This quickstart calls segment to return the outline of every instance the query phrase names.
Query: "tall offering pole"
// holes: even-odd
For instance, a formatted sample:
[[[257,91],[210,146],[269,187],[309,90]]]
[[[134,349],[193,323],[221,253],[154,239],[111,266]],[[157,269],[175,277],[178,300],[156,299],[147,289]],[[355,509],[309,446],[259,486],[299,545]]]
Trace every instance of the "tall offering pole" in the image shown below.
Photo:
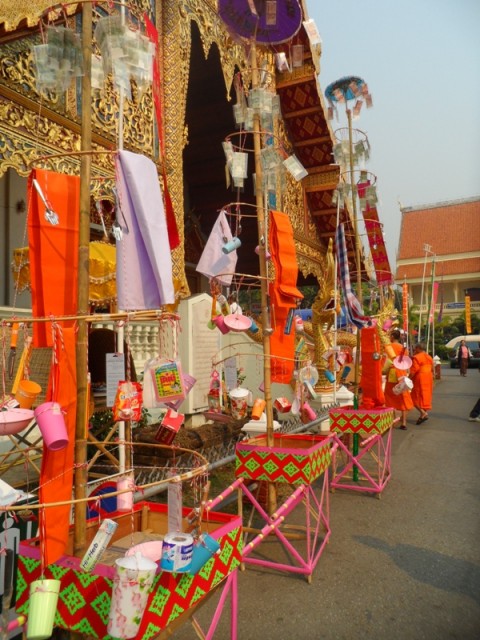
[[[273,446],[274,441],[273,434],[273,411],[271,389],[271,357],[270,339],[271,331],[269,315],[268,290],[266,251],[266,234],[263,182],[261,155],[262,145],[262,135],[260,123],[260,113],[255,113],[254,118],[254,128],[253,132],[256,191],[256,205],[259,254],[259,264],[262,316],[264,371],[264,397],[266,405],[265,409],[266,413],[267,446]],[[253,90],[257,89],[259,84],[255,41],[253,41],[251,49],[252,85]]]
[[[219,14],[229,30],[235,34],[236,40],[240,35],[250,47],[250,57],[252,80],[252,90],[259,89],[260,83],[257,56],[257,43],[268,46],[289,42],[300,29],[302,22],[302,10],[298,0],[278,0],[274,2],[254,2],[250,0],[218,0]],[[259,245],[259,263],[262,315],[264,370],[264,397],[265,401],[267,446],[272,447],[274,443],[273,410],[271,391],[271,349],[270,336],[272,332],[270,324],[266,254],[266,232],[263,177],[261,157],[262,145],[262,135],[260,113],[256,112],[253,118],[253,131],[256,191],[257,226]],[[271,514],[276,508],[275,486],[269,482],[268,501],[268,509]]]
[[[81,136],[80,197],[79,246],[78,302],[78,331],[76,351],[77,399],[75,457],[75,499],[82,499],[86,497],[87,473],[86,463],[87,459],[87,436],[86,431],[88,408],[87,363],[88,351],[88,339],[87,324],[84,317],[88,315],[89,271],[90,198],[91,156],[91,77],[92,35],[92,2],[84,2],[82,9],[82,37],[84,74],[82,78],[82,86],[81,107],[82,111]],[[86,510],[84,502],[75,502],[74,537],[75,550],[82,550],[86,542]]]
[[[363,79],[357,76],[346,76],[330,84],[325,91],[326,96],[332,108],[334,103],[341,103],[345,104],[348,126],[348,140],[349,150],[348,157],[349,171],[348,169],[352,209],[355,250],[355,260],[357,272],[357,289],[356,294],[361,306],[363,301],[362,288],[361,245],[360,235],[358,230],[357,197],[354,173],[355,169],[352,119],[352,115],[358,115],[364,100],[369,108],[372,104],[367,85]],[[361,331],[357,327],[356,344],[356,354],[354,372],[354,407],[358,409],[359,396]],[[352,455],[357,456],[359,452],[359,434],[353,434]],[[353,479],[358,480],[359,474],[358,467],[354,464],[353,471]],[[350,106],[354,100],[353,114]]]
[[[362,246],[358,226],[357,197],[355,179],[355,156],[352,121],[354,115],[358,115],[364,99],[368,108],[372,103],[368,88],[364,80],[357,76],[346,76],[330,84],[324,92],[331,106],[332,111],[335,103],[345,104],[348,127],[348,167],[347,171],[351,197],[355,253],[355,261],[357,273],[357,288],[356,295],[361,305],[363,300],[362,287],[362,273],[361,262]],[[358,404],[358,395],[360,372],[360,331],[357,329],[357,353],[355,361],[355,375],[354,382],[355,404]],[[355,100],[355,104],[352,111],[351,104]]]
[[[349,169],[350,192],[352,195],[352,206],[355,252],[355,260],[357,272],[357,289],[356,294],[361,305],[363,301],[362,285],[361,252],[361,243],[358,228],[357,201],[354,191],[355,187],[354,172],[353,134],[352,123],[352,110],[347,106],[346,111],[348,123],[349,149]],[[360,376],[360,360],[361,334],[357,328],[356,341],[356,353],[354,373],[354,380],[355,382],[354,393],[358,403],[358,391]]]

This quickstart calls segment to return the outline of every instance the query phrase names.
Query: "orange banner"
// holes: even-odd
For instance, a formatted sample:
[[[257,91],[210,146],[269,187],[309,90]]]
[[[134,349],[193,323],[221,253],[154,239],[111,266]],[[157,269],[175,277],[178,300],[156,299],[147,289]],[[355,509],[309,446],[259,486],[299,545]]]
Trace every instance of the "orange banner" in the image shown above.
[[[470,296],[465,296],[465,326],[466,334],[470,334],[472,333],[471,322],[471,313]]]

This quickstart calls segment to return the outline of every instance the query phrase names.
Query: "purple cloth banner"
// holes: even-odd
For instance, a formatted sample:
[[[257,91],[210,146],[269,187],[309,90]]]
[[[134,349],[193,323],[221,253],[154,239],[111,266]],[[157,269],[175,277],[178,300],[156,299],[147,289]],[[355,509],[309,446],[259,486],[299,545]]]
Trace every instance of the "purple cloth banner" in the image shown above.
[[[173,303],[175,298],[173,284],[171,255],[165,213],[158,175],[155,164],[145,156],[127,151],[120,151],[116,159],[117,187],[117,221],[121,226],[123,234],[121,240],[117,242],[117,262],[116,269],[118,308],[124,311],[157,309],[164,305]]]

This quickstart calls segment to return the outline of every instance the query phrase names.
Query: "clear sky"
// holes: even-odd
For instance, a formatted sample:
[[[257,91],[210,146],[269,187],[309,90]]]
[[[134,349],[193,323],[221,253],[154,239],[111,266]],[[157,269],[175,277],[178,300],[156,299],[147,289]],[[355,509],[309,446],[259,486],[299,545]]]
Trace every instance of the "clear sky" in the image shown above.
[[[371,156],[366,168],[377,176],[378,210],[382,222],[392,270],[394,270],[400,229],[401,214],[398,202],[405,207],[471,197],[480,195],[480,0],[310,0],[306,0],[309,17],[314,19],[323,40],[319,81],[322,92],[332,82],[344,76],[357,75],[367,82],[373,98],[373,107],[368,110],[364,108],[353,126],[366,132],[371,146]],[[346,126],[346,115],[340,105],[339,120],[331,122],[333,129]]]

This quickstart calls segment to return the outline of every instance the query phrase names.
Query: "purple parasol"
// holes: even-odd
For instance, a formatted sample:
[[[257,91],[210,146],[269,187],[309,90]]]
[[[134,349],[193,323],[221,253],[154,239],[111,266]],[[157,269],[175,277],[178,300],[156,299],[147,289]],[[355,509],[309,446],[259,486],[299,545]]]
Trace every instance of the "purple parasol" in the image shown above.
[[[218,0],[219,15],[231,31],[240,36],[249,39],[253,38],[258,42],[264,44],[279,44],[290,40],[298,31],[302,23],[302,13],[298,0]]]

